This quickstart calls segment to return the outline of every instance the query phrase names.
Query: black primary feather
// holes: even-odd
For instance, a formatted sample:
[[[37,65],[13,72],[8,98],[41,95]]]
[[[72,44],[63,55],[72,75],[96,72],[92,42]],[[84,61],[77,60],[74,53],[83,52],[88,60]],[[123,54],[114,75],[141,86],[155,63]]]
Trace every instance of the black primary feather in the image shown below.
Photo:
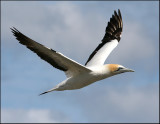
[[[40,58],[46,61],[52,65],[54,67],[63,71],[67,71],[68,69],[66,67],[62,66],[52,58],[51,57],[50,55],[49,57],[48,53],[43,52],[43,50],[45,51],[46,49],[49,53],[50,54],[52,54],[52,52],[56,52],[55,50],[49,49],[47,48],[43,45],[39,43],[38,43],[35,41],[29,38],[20,32],[15,28],[13,27],[14,28],[10,28],[13,34],[19,42],[20,43],[24,45],[32,51],[36,53]]]
[[[120,40],[123,27],[123,25],[121,13],[119,9],[118,10],[118,15],[116,11],[114,11],[114,15],[111,15],[113,16],[109,19],[111,20],[109,21],[105,31],[105,34],[102,40],[102,41],[98,46],[92,53],[89,57],[86,63],[85,64],[86,66],[88,62],[92,59],[99,49],[103,47],[106,43],[111,41],[115,39],[117,39],[119,43]]]

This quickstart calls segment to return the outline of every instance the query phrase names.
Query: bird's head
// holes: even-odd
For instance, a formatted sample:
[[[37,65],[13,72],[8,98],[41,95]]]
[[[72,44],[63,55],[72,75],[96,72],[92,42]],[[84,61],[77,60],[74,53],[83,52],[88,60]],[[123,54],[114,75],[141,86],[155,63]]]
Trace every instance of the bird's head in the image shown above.
[[[108,64],[108,67],[111,73],[114,75],[126,72],[135,72],[131,69],[129,69],[121,65],[115,64]]]

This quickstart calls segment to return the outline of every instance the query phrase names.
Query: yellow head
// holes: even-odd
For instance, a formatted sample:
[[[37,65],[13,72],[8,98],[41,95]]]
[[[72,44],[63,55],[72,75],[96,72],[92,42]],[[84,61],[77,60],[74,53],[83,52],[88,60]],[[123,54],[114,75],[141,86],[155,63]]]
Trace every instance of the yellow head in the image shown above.
[[[116,64],[107,64],[108,68],[111,73],[116,74],[127,72],[135,72],[132,70],[124,67],[124,66]]]

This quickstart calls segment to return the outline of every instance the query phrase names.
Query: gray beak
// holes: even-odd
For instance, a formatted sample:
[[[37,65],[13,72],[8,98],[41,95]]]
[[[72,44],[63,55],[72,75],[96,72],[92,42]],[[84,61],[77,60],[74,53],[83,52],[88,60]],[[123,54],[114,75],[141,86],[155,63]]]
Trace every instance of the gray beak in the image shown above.
[[[134,70],[126,68],[122,70],[126,71],[124,72],[134,72]]]

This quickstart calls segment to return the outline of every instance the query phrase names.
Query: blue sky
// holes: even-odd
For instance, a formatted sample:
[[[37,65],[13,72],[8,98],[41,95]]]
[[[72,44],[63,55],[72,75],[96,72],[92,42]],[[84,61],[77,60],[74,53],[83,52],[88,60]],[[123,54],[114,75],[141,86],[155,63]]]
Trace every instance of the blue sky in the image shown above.
[[[159,29],[159,19],[158,2],[144,2],[146,1],[138,2],[134,1],[130,2],[123,1],[115,2],[107,1],[95,2],[74,2],[70,1],[56,2],[51,1],[49,2],[14,2],[10,1],[6,2],[3,1],[1,7],[1,27],[1,83],[1,116],[2,122],[109,122],[158,122],[159,120],[159,65]],[[90,54],[100,42],[103,37],[108,22],[114,11],[119,9],[121,10],[124,26],[122,36],[120,43],[107,59],[106,63],[120,64],[124,66],[135,70],[135,73],[124,73],[95,83],[84,88],[78,90],[58,92],[53,92],[40,96],[37,95],[53,87],[66,78],[64,73],[54,68],[46,62],[42,60],[35,54],[20,44],[18,42],[13,36],[9,28],[14,26],[23,33],[34,40],[64,54],[72,59],[84,64]]]

